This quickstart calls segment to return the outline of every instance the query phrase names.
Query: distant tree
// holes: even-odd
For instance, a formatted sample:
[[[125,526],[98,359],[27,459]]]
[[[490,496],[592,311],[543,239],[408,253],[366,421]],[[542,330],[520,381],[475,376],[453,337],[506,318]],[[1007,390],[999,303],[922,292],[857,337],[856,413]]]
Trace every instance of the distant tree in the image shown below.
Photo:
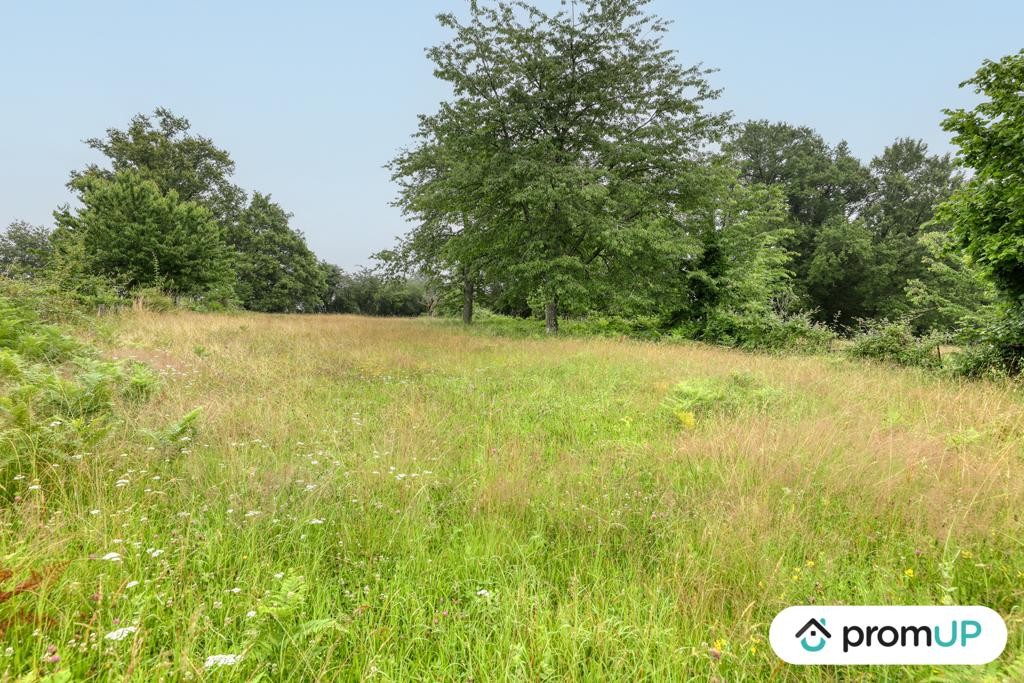
[[[841,215],[835,215],[817,230],[810,259],[807,264],[804,283],[808,291],[813,292],[819,319],[850,329],[858,319],[873,317],[876,312],[874,305],[884,284],[880,274],[877,249],[871,231],[862,219],[850,220]]]
[[[323,299],[325,311],[329,313],[342,313],[378,316],[416,316],[426,312],[426,288],[421,280],[384,277],[367,270],[352,274],[345,273],[341,268],[330,264],[321,263],[327,285]]]
[[[780,185],[784,188],[792,217],[802,226],[819,227],[835,215],[850,215],[868,195],[871,185],[868,170],[851,154],[844,140],[833,148],[812,128],[762,120],[747,122],[740,127],[740,132],[724,148],[737,161],[743,178],[749,182],[767,185]]]
[[[704,194],[703,167],[707,144],[721,138],[728,116],[703,112],[702,103],[717,96],[698,67],[682,68],[660,42],[667,22],[645,13],[646,0],[584,0],[552,15],[520,2],[472,3],[467,23],[445,13],[438,20],[456,34],[449,42],[429,50],[437,77],[451,84],[454,96],[434,115],[421,117],[417,147],[396,162],[397,175],[411,177],[401,197],[414,213],[422,213],[424,229],[449,231],[431,244],[456,245],[439,252],[453,265],[474,268],[482,248],[494,277],[543,307],[548,332],[557,332],[560,308],[593,306],[613,286],[627,287],[661,269],[678,253],[677,245],[682,229],[678,219]]]
[[[309,249],[302,234],[289,226],[290,215],[268,196],[257,192],[252,197],[248,206],[242,211],[236,224],[227,231],[227,242],[236,251],[235,266],[237,275],[236,294],[246,309],[268,312],[312,312],[321,307],[323,291],[326,286],[325,276],[315,256]]]
[[[52,252],[49,229],[42,226],[35,226],[24,221],[14,221],[0,235],[0,276],[17,279],[29,279],[38,277],[49,263]]]
[[[871,161],[873,188],[860,213],[872,235],[876,253],[872,299],[866,307],[872,316],[893,319],[905,316],[912,306],[906,297],[908,281],[926,279],[929,272],[929,242],[921,239],[926,232],[947,232],[949,227],[935,220],[935,210],[963,181],[950,155],[928,155],[926,144],[921,140],[899,139]]]
[[[748,182],[783,187],[793,222],[793,236],[786,245],[795,254],[791,266],[796,276],[795,282],[808,307],[818,309],[820,317],[825,318],[839,308],[838,303],[829,299],[834,288],[816,289],[815,282],[823,282],[821,278],[813,279],[808,275],[813,261],[822,262],[824,255],[814,253],[823,244],[829,244],[846,219],[856,214],[869,194],[872,184],[868,169],[851,154],[845,142],[832,147],[814,130],[785,123],[773,123],[761,120],[744,123],[738,134],[725,145],[725,151],[738,165],[742,178]],[[818,234],[827,223],[830,236],[823,238]]]
[[[220,228],[207,208],[195,202],[181,201],[174,189],[164,194],[155,182],[134,171],[121,171],[110,178],[95,176],[81,178],[77,185],[81,193],[82,207],[74,211],[66,207],[54,212],[58,227],[53,237],[56,248],[65,255],[73,254],[82,261],[82,272],[106,277],[128,289],[155,286],[163,288],[171,294],[223,299],[229,298],[234,278],[230,252],[224,241]]]
[[[230,224],[245,205],[245,193],[230,181],[236,166],[226,151],[216,146],[209,138],[193,135],[189,121],[164,108],[156,108],[152,115],[137,114],[125,129],[108,128],[105,137],[85,140],[87,145],[107,157],[111,165],[109,169],[92,163],[81,171],[73,172],[69,185],[77,191],[90,177],[110,179],[118,172],[133,171],[154,182],[162,193],[176,192],[180,201],[197,203],[207,208],[222,227]]]
[[[997,348],[1001,363],[1009,372],[1020,372],[1024,363],[1024,95],[1024,50],[996,61],[986,60],[973,77],[960,85],[971,85],[983,101],[971,110],[947,110],[943,128],[954,134],[953,141],[959,146],[959,162],[974,171],[972,178],[939,208],[938,216],[952,225],[952,234],[970,262],[975,263],[994,284],[1002,298],[1001,320],[991,331],[991,344]]]

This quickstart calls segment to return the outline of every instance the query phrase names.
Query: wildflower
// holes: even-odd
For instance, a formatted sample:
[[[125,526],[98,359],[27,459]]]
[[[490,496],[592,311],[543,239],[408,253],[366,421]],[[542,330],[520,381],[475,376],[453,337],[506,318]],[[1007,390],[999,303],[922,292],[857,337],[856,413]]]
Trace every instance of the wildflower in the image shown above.
[[[249,518],[257,516],[262,513],[259,511],[253,510],[249,510],[251,511],[246,512],[245,517]]]
[[[204,664],[204,669],[209,669],[224,666],[232,666],[236,664],[241,660],[242,656],[235,654],[220,654],[208,656]]]
[[[20,481],[25,479],[27,477],[23,474],[18,474],[13,477],[14,482],[15,481]]]
[[[121,641],[137,631],[137,627],[132,626],[119,628],[106,634],[105,639],[113,641]]]
[[[274,578],[277,579],[281,579],[284,577],[284,573],[280,572],[274,574]]]
[[[163,554],[165,552],[163,549],[153,548],[147,548],[147,552],[151,557],[156,558]]]
[[[319,525],[324,523],[323,519],[316,518],[309,521],[309,524],[314,525]]]
[[[231,593],[235,594],[239,594],[242,590],[238,587],[234,587],[232,588],[225,591]]]
[[[92,515],[99,515],[101,511],[98,509],[93,509],[95,510],[91,510],[90,513]]]
[[[130,483],[129,480],[125,479],[120,479],[115,482],[115,487],[121,488],[125,486]]]
[[[490,597],[491,593],[486,589],[481,588],[483,589],[478,590],[476,594],[477,596],[485,598]]]
[[[29,491],[33,491],[40,490],[41,486],[37,484],[33,484],[35,485],[30,485],[28,488]]]
[[[813,560],[807,560],[806,563],[807,568],[811,568],[815,567],[815,561]]]
[[[913,578],[915,575],[915,570],[912,568],[909,568],[905,569],[904,574],[907,578]]]
[[[134,587],[139,585],[141,583],[137,580],[132,580],[127,583],[125,587],[126,589],[130,589]]]
[[[246,613],[246,617],[251,619],[255,617],[257,613],[256,611],[252,610],[251,610]]]
[[[100,558],[100,559],[104,561],[119,562],[122,560],[122,556],[116,552],[109,552]]]

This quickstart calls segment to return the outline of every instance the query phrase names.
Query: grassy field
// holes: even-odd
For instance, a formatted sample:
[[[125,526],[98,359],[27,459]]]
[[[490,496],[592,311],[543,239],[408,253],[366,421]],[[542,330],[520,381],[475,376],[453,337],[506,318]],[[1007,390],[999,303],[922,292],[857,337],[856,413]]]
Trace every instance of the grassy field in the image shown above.
[[[55,680],[474,680],[978,680],[1024,676],[1022,505],[1024,501],[1024,405],[1011,388],[951,381],[833,358],[759,356],[706,347],[591,339],[511,339],[467,333],[449,323],[421,320],[135,312],[105,321],[92,339],[108,357],[140,359],[162,375],[159,389],[91,452],[58,464],[35,462],[21,454],[16,500],[2,509],[4,590],[39,573],[34,586],[0,603],[6,651],[0,653],[4,681],[34,670]],[[769,622],[785,605],[804,604],[984,604],[1003,614],[1011,637],[1001,661],[985,669],[800,669],[780,663],[766,642]]]

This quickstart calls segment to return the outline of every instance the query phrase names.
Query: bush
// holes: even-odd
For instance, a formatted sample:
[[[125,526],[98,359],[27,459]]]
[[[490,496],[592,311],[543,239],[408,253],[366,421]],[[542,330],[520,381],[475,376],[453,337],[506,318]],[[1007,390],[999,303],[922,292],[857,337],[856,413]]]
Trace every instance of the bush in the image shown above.
[[[689,380],[680,383],[673,388],[666,399],[666,405],[684,427],[693,428],[700,419],[719,414],[731,415],[744,409],[761,410],[777,397],[778,391],[764,385],[755,377],[748,373],[736,372],[725,378],[705,378]]]
[[[860,331],[853,337],[851,346],[846,350],[850,357],[877,360],[903,366],[930,368],[940,368],[942,364],[939,348],[947,339],[942,334],[931,334],[921,337],[915,336],[910,322],[904,318],[894,321],[885,320],[862,322]]]
[[[977,378],[982,377],[996,378],[1017,376],[1024,372],[1024,314],[1011,306],[993,306],[987,318],[975,329],[961,333],[959,341],[963,344],[961,352],[952,356],[950,363],[950,370],[954,375]]]
[[[136,290],[132,296],[133,302],[133,306],[138,309],[142,309],[160,312],[167,312],[173,310],[176,306],[174,299],[157,287],[147,287]]]
[[[55,471],[43,465],[81,456],[82,451],[91,450],[116,420],[115,406],[118,400],[137,401],[146,398],[156,385],[157,377],[141,364],[127,365],[102,360],[91,349],[68,336],[55,326],[44,323],[29,305],[33,299],[14,301],[0,294],[0,493],[11,495],[15,476],[33,472],[36,478]]]
[[[748,350],[805,353],[822,353],[829,351],[836,338],[835,332],[826,326],[812,320],[809,313],[791,314],[782,314],[775,311],[748,311],[714,310],[702,324],[704,325],[681,330],[684,335],[705,342]]]

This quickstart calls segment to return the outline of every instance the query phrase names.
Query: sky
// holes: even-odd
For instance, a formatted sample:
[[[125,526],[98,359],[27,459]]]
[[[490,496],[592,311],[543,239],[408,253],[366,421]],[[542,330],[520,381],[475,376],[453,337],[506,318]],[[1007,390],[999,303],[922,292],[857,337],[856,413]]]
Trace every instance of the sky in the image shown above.
[[[449,91],[434,78],[423,49],[447,38],[434,17],[440,11],[464,12],[468,0],[263,1],[96,2],[0,0],[0,227],[18,219],[51,226],[53,208],[73,200],[65,185],[70,171],[103,159],[81,142],[112,127],[124,128],[134,114],[163,106],[190,119],[194,130],[229,151],[237,165],[234,181],[247,190],[267,192],[288,211],[318,257],[351,270],[370,263],[370,254],[389,247],[410,227],[391,202],[397,191],[383,165],[411,140],[420,113],[433,112]],[[732,111],[736,120],[771,119],[811,126],[833,143],[845,138],[854,154],[867,161],[898,137],[922,138],[936,153],[954,150],[940,126],[943,108],[973,106],[974,95],[957,87],[987,58],[994,59],[1024,48],[1024,0],[860,0],[856,2],[817,0],[653,0],[650,10],[674,22],[664,41],[685,65],[699,63],[718,69],[710,81],[724,92],[713,108]],[[556,8],[558,0],[535,0],[542,8]]]

